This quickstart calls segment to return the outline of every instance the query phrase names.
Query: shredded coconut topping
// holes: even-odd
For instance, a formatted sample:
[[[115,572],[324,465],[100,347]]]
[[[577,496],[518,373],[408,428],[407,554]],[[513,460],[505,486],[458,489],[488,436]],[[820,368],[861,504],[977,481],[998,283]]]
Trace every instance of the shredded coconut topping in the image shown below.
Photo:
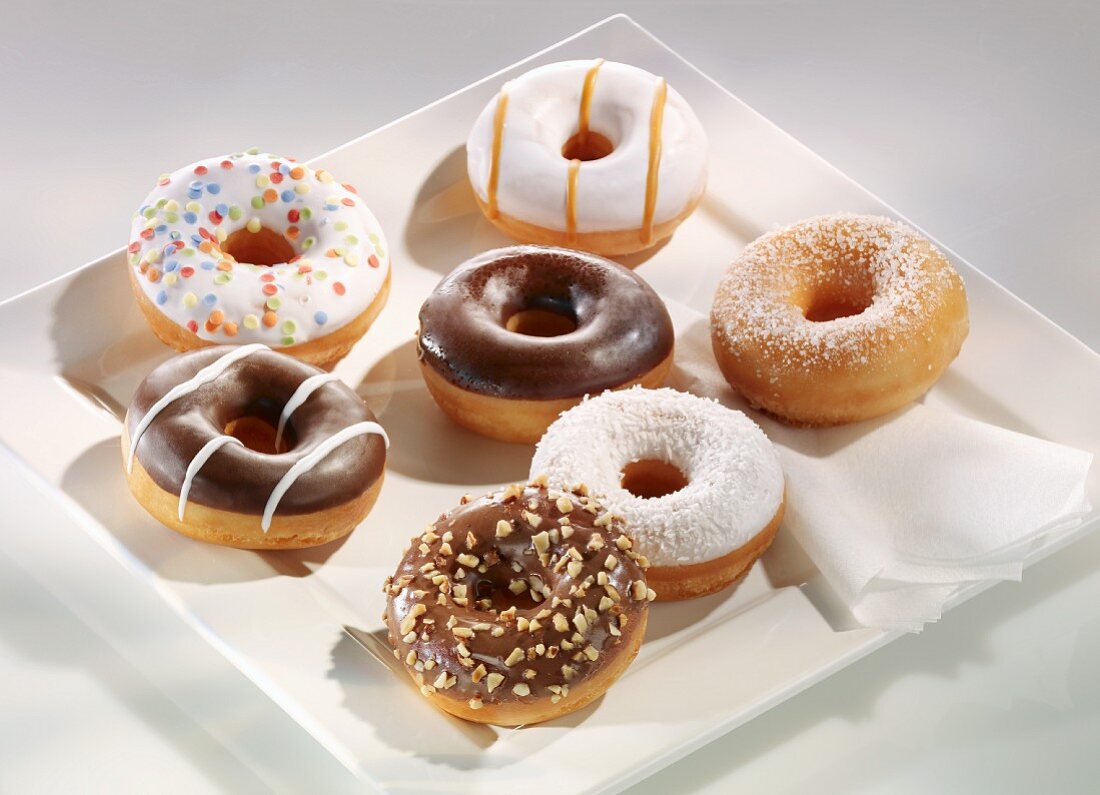
[[[639,552],[655,566],[681,566],[709,561],[738,549],[760,532],[775,516],[783,499],[784,479],[777,452],[759,427],[742,412],[728,409],[715,401],[666,388],[653,390],[638,388],[606,392],[563,413],[550,427],[538,445],[531,466],[532,475],[545,474],[551,482],[564,485],[584,482],[612,513],[622,516]],[[630,463],[645,460],[658,460],[678,467],[688,482],[682,489],[654,499],[636,496],[622,487],[623,468]]]

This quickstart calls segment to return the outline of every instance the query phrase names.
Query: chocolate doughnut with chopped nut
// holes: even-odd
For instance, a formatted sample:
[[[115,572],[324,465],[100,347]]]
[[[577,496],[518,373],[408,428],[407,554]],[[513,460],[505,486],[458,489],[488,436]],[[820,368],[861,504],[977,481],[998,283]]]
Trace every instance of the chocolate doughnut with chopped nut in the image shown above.
[[[467,720],[510,726],[540,722],[572,712],[602,695],[634,659],[644,635],[649,603],[656,596],[645,583],[646,560],[635,551],[620,519],[612,515],[582,487],[567,492],[548,488],[544,479],[518,484],[477,499],[467,498],[413,539],[393,577],[386,580],[387,605],[384,618],[395,654],[426,697],[443,710]]]

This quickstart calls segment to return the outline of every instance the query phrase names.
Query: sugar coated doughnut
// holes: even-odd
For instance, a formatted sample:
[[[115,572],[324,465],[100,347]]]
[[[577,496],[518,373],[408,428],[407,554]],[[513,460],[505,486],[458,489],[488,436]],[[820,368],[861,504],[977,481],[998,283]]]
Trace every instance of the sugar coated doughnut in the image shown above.
[[[467,720],[504,725],[528,724],[548,720],[581,708],[604,693],[634,659],[644,635],[652,592],[647,585],[643,563],[619,520],[583,491],[548,490],[544,480],[512,486],[476,500],[465,499],[412,540],[393,577],[387,579],[385,619],[393,652],[426,697],[443,710]]]
[[[597,256],[558,248],[518,246],[486,252],[464,263],[442,281],[421,308],[418,350],[423,377],[436,402],[454,421],[483,435],[507,441],[534,443],[559,413],[576,404],[586,394],[638,384],[659,386],[671,366],[674,341],[673,324],[661,299],[646,283],[625,267]]]
[[[802,425],[839,424],[878,416],[898,408],[927,392],[958,353],[969,329],[965,285],[950,263],[930,242],[912,229],[888,218],[840,214],[813,218],[765,235],[748,246],[734,261],[717,290],[711,314],[713,350],[726,380],[753,404],[790,423]]]
[[[623,518],[638,550],[650,564],[646,578],[661,600],[685,599],[715,592],[742,578],[772,542],[784,512],[784,477],[776,450],[758,426],[743,413],[726,408],[715,401],[666,388],[653,390],[635,388],[589,398],[554,421],[538,445],[530,472],[548,477],[551,484],[584,483],[612,513]]]
[[[127,412],[122,437],[124,464],[131,493],[162,524],[186,535],[216,544],[253,549],[301,548],[325,543],[348,534],[370,511],[381,489],[388,438],[362,400],[336,377],[300,361],[256,344],[208,347],[174,357],[155,369],[140,385]]]
[[[706,187],[708,144],[702,126],[689,105],[665,80],[633,66],[599,60],[558,62],[537,68],[504,85],[479,116],[467,140],[468,173],[477,201],[487,218],[507,235],[523,242],[565,246],[610,256],[647,249],[667,238],[698,204]]]
[[[261,343],[326,369],[335,364],[368,329],[387,301],[390,265],[382,230],[375,218],[351,185],[337,183],[330,173],[252,149],[245,152],[203,160],[163,176],[133,216],[128,256],[133,293],[153,331],[166,344],[181,352],[210,345]]]

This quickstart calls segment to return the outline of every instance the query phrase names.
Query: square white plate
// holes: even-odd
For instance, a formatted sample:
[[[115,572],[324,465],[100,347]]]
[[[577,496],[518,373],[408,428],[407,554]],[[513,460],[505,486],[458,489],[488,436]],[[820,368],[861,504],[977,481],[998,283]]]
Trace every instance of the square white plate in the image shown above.
[[[442,275],[470,255],[506,243],[478,213],[466,184],[463,143],[473,119],[503,81],[543,62],[598,56],[631,63],[667,77],[696,109],[713,142],[711,181],[702,206],[639,271],[668,301],[680,329],[707,312],[716,281],[740,247],[774,225],[833,210],[897,214],[718,86],[625,17],[613,17],[537,55],[317,159],[324,167],[357,185],[388,233],[394,267],[393,294],[379,321],[336,372],[370,402],[393,439],[386,485],[374,512],[344,544],[291,553],[256,553],[200,545],[159,526],[131,499],[124,482],[118,446],[121,416],[139,379],[171,354],[149,332],[131,298],[122,249],[0,306],[0,438],[100,545],[148,585],[363,781],[391,792],[594,792],[626,786],[890,641],[896,635],[871,629],[839,630],[845,620],[798,546],[783,532],[766,557],[737,588],[690,603],[653,606],[648,637],[636,662],[602,700],[562,720],[516,731],[473,726],[437,713],[389,666],[388,655],[371,656],[340,629],[345,623],[361,628],[368,647],[381,627],[381,580],[392,571],[407,538],[464,494],[526,477],[531,449],[480,438],[449,424],[427,396],[416,368],[413,339],[417,308]],[[1100,453],[1100,357],[955,256],[970,295],[972,331],[961,356],[925,401],[999,425]],[[1100,503],[1100,484],[1094,472],[1089,495]],[[1095,526],[1095,516],[1062,544]],[[1032,561],[1054,551],[1036,548]]]

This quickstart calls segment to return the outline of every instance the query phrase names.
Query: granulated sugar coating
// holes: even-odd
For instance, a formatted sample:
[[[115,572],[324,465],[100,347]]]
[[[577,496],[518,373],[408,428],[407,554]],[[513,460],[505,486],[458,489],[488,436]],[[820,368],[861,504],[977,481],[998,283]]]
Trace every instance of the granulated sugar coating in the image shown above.
[[[815,217],[767,234],[750,244],[734,261],[717,289],[711,315],[712,337],[720,365],[729,382],[755,404],[793,421],[814,424],[848,421],[886,412],[924,392],[957,353],[967,329],[965,290],[957,273],[933,245],[911,228],[884,217],[840,214]],[[795,388],[804,393],[805,410],[789,411],[789,393]],[[812,405],[814,392],[828,392],[827,400],[851,405]]]

